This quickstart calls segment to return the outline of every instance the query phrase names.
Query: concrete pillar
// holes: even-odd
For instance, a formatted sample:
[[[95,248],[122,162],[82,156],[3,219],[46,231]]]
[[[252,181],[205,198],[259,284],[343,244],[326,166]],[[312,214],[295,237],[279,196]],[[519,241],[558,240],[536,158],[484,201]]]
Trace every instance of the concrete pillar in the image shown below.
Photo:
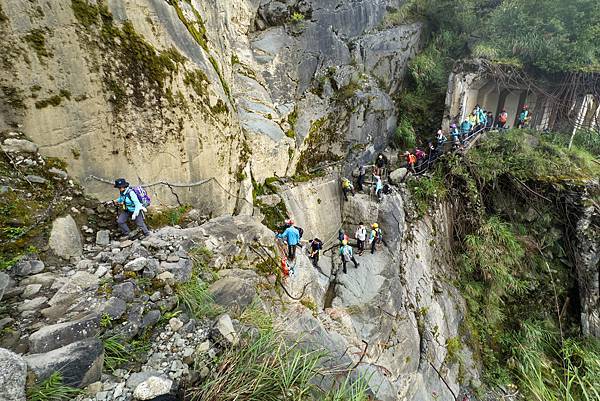
[[[516,122],[518,117],[518,113],[520,112],[520,99],[523,92],[518,90],[511,90],[507,94],[504,103],[504,107],[508,114],[508,122],[511,128],[516,126]]]

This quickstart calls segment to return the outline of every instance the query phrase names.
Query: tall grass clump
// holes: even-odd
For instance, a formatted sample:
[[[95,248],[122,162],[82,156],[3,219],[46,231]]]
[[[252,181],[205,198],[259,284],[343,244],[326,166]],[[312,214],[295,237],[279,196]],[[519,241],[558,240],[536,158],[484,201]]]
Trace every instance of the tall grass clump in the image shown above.
[[[519,334],[514,336],[514,342],[517,346],[513,348],[513,357],[516,362],[516,371],[520,386],[527,395],[527,399],[533,401],[585,401],[600,400],[600,342],[596,339],[581,340],[577,339],[566,339],[562,341],[558,331],[547,328],[545,322],[526,321]]]
[[[27,400],[32,401],[53,401],[72,400],[82,393],[81,389],[76,388],[64,385],[62,375],[58,372],[54,372],[50,377],[28,389],[27,394]]]
[[[112,372],[125,364],[132,362],[138,362],[142,360],[143,356],[147,353],[150,348],[150,344],[148,340],[135,340],[128,342],[118,335],[114,335],[112,336],[101,338],[104,346],[104,366],[107,371]]]
[[[281,337],[272,330],[262,330],[253,338],[247,337],[243,339],[244,343],[237,347],[228,349],[220,356],[214,374],[198,387],[192,388],[188,391],[188,395],[192,401],[232,401],[236,400],[257,401],[278,401],[282,400],[299,401],[310,399],[316,389],[312,383],[319,373],[319,363],[325,355],[321,352],[304,351],[297,345],[288,346]]]

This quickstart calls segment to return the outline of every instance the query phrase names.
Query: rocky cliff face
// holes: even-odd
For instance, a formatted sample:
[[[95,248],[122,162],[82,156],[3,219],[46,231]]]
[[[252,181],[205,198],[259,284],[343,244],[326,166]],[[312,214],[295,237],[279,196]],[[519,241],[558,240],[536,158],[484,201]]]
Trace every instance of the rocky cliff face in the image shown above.
[[[126,175],[132,182],[198,184],[176,189],[180,201],[201,205],[214,214],[250,211],[244,199],[251,202],[250,176],[259,182],[272,175],[291,175],[298,169],[308,169],[318,162],[346,158],[350,149],[365,158],[384,143],[395,127],[395,106],[388,95],[400,86],[406,64],[419,45],[420,25],[411,25],[379,30],[384,15],[402,2],[389,0],[338,1],[260,1],[240,0],[220,2],[146,0],[134,2],[73,0],[69,1],[28,2],[2,0],[0,26],[3,70],[0,76],[3,102],[0,123],[1,129],[22,131],[39,145],[42,153],[67,160],[70,174],[78,178],[92,195],[107,196],[111,186],[89,176],[111,179]],[[174,204],[173,189],[160,184],[151,189],[161,203]]]

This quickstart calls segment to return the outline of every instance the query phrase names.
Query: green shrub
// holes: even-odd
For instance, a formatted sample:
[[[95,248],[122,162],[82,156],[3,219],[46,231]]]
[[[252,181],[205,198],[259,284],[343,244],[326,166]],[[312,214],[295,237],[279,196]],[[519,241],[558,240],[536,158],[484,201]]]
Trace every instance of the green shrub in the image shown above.
[[[414,148],[416,145],[416,134],[414,129],[408,118],[401,118],[397,128],[396,127],[394,138],[394,143],[397,148],[406,150]]]
[[[291,15],[290,20],[293,23],[299,23],[304,21],[305,20],[305,16],[303,14],[298,12],[295,12]]]

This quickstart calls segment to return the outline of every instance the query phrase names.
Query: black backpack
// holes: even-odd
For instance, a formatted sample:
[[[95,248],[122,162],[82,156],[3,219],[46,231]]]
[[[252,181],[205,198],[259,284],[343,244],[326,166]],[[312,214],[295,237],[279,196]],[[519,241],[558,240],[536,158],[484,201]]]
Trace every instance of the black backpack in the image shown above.
[[[298,231],[299,233],[299,237],[302,238],[304,230],[300,227],[294,226]]]

